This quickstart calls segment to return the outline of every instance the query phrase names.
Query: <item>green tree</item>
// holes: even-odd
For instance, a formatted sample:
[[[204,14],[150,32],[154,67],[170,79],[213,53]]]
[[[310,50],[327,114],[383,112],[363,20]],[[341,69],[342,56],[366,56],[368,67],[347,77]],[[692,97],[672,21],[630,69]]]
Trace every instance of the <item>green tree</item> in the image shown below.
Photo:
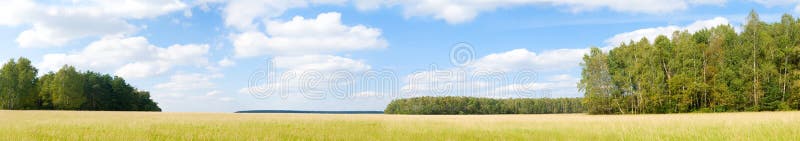
[[[84,94],[84,81],[82,78],[80,73],[76,71],[74,67],[65,65],[56,73],[53,82],[53,95],[51,96],[54,108],[64,110],[75,110],[80,108],[86,101],[86,97]]]
[[[590,114],[602,114],[615,113],[615,110],[622,110],[620,109],[614,109],[612,101],[612,90],[616,89],[612,84],[608,66],[607,55],[598,48],[595,47],[590,50],[589,54],[583,56],[584,62],[580,65],[583,66],[582,78],[578,85],[578,90],[585,92],[584,101],[584,105],[592,105],[587,109]]]
[[[0,109],[34,109],[38,107],[35,105],[36,95],[36,77],[37,69],[32,66],[30,60],[23,58],[19,58],[17,61],[11,60],[5,64],[3,66],[0,70],[0,99],[3,99],[0,102]]]
[[[134,97],[133,94],[135,91],[133,87],[126,83],[126,82],[123,78],[119,77],[114,77],[110,84],[113,92],[111,94],[110,98],[113,104],[111,105],[111,109],[114,110],[133,110],[134,106],[133,107],[134,102],[131,102]]]
[[[39,106],[41,110],[42,109],[53,109],[54,107],[52,100],[52,96],[55,95],[55,90],[56,86],[55,83],[55,73],[51,72],[48,73],[40,77],[38,82],[37,83],[38,89],[37,100],[35,104]]]
[[[151,99],[149,92],[138,90],[125,82],[125,80],[121,78],[89,71],[83,72],[78,72],[74,67],[65,65],[57,73],[49,72],[38,78],[36,77],[38,70],[31,65],[31,61],[25,58],[20,58],[16,60],[10,60],[0,68],[0,109],[35,109],[84,110],[153,111],[161,111],[156,102]]]
[[[87,100],[81,107],[81,109],[86,110],[107,110],[111,109],[112,100],[111,99],[111,95],[113,92],[111,85],[112,77],[108,75],[104,75],[90,71],[83,74],[85,95]]]
[[[622,44],[606,53],[595,49],[584,57],[582,77],[579,87],[585,95],[584,104],[590,113],[603,114],[700,112],[750,111],[796,110],[800,108],[800,53],[800,21],[787,14],[782,17],[780,22],[768,24],[761,21],[755,11],[751,11],[742,32],[738,33],[729,25],[720,25],[713,28],[700,30],[693,33],[686,31],[679,31],[672,33],[670,38],[664,35],[658,36],[652,44],[645,37],[637,42]]]

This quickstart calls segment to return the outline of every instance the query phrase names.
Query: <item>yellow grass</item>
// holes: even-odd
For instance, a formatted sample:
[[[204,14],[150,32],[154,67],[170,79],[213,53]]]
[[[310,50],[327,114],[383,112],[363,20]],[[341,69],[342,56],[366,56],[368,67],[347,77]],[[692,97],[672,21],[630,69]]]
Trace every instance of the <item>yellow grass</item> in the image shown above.
[[[0,111],[0,140],[796,140],[800,139],[800,112],[723,113],[703,114],[631,115],[595,115],[573,114],[524,115],[357,115],[303,114],[240,114],[218,113],[154,113],[132,112],[84,112],[62,111]]]

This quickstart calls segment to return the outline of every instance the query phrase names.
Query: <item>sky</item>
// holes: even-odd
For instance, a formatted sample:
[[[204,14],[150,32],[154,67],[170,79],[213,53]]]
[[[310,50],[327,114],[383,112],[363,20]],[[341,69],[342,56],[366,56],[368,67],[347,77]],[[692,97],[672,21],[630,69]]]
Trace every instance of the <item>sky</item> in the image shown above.
[[[0,4],[0,60],[22,57],[31,59],[41,74],[57,70],[65,64],[88,70],[121,76],[140,90],[148,91],[163,110],[170,112],[230,112],[247,110],[383,110],[392,99],[422,96],[468,96],[500,98],[582,97],[576,83],[580,80],[580,61],[590,47],[609,49],[622,43],[646,37],[652,39],[659,35],[668,35],[675,31],[694,31],[727,23],[739,30],[749,10],[756,10],[763,21],[774,22],[784,13],[800,15],[800,0],[761,0],[743,1],[709,0],[416,0],[137,0],[116,1],[96,0],[7,0]]]

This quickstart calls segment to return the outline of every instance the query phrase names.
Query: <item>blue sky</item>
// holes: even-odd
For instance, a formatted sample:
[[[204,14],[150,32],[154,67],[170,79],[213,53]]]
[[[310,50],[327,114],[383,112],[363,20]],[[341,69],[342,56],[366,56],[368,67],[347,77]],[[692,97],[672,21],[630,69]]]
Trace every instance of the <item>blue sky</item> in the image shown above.
[[[800,10],[799,1],[784,0],[727,1],[723,0],[619,1],[571,1],[525,0],[450,1],[424,0],[401,1],[327,0],[308,1],[300,0],[197,0],[145,0],[122,3],[96,0],[42,1],[12,0],[0,7],[0,59],[23,57],[30,58],[42,73],[56,70],[65,63],[83,69],[119,75],[141,90],[151,91],[153,98],[166,111],[227,112],[258,109],[307,110],[382,110],[389,101],[396,98],[431,95],[450,95],[506,98],[521,97],[580,97],[575,84],[580,76],[579,60],[588,47],[594,46],[608,49],[621,42],[684,30],[693,31],[721,24],[728,24],[739,27],[750,9],[755,9],[765,21],[775,21],[784,13],[797,15]],[[462,65],[453,65],[451,53],[456,46],[469,48],[470,61]],[[391,80],[370,81],[369,74],[391,72]],[[481,72],[497,72],[502,81],[487,81],[487,75],[474,75]],[[282,91],[255,91],[260,88],[276,88]],[[534,79],[517,80],[520,76]],[[437,76],[443,72],[451,75]]]

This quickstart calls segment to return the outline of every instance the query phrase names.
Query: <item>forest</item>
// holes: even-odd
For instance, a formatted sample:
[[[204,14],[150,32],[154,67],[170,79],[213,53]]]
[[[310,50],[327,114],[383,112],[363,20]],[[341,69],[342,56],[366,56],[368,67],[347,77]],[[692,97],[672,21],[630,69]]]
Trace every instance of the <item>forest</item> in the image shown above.
[[[89,71],[79,72],[72,66],[64,65],[61,69],[56,72],[49,72],[37,78],[38,70],[31,65],[31,61],[25,58],[20,58],[16,60],[12,59],[5,63],[0,70],[0,109],[13,110],[91,110],[114,111],[161,111],[156,102],[151,99],[149,92],[136,89],[127,83],[123,78]]]
[[[425,96],[427,97],[419,97],[394,100],[388,104],[384,112],[387,114],[411,114],[434,115],[477,114],[539,114],[562,113],[579,113],[585,111],[581,103],[581,98],[524,98],[502,99],[483,98],[455,96],[435,97]]]
[[[800,21],[785,13],[776,23],[766,23],[760,20],[757,13],[751,10],[740,32],[729,25],[723,25],[691,33],[687,31],[676,31],[670,37],[662,35],[651,41],[645,38],[620,45],[606,52],[598,48],[592,48],[590,52],[583,57],[582,68],[582,77],[578,85],[579,90],[584,93],[584,105],[590,114],[678,113],[691,112],[775,111],[800,109]]]

